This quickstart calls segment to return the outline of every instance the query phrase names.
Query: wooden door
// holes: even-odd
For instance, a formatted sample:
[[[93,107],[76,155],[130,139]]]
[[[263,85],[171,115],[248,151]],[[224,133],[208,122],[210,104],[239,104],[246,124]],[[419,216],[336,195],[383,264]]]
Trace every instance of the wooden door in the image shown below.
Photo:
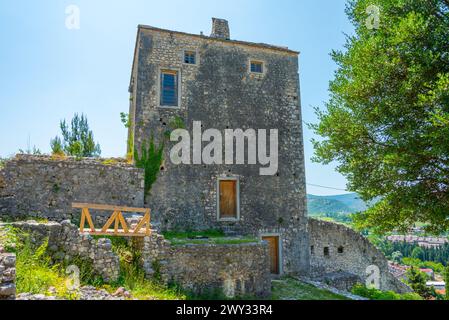
[[[219,197],[220,215],[221,218],[237,218],[237,180],[219,180],[219,187],[220,193]]]
[[[277,236],[263,236],[262,239],[266,241],[267,241],[269,249],[270,267],[270,272],[273,274],[279,274],[279,237]]]

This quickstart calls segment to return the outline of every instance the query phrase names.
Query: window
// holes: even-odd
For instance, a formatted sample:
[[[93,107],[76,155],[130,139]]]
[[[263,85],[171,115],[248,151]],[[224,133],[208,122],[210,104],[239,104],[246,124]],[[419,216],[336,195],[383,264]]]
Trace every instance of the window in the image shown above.
[[[261,62],[255,61],[251,61],[250,64],[250,71],[254,73],[263,73],[263,63]]]
[[[314,252],[314,248],[313,244],[310,248],[310,252],[313,256]]]
[[[178,72],[171,70],[162,70],[161,73],[161,89],[160,106],[178,106]]]
[[[338,253],[341,254],[344,252],[344,248],[345,247],[341,246],[339,247],[338,248]]]
[[[196,64],[196,53],[192,51],[185,51],[184,54],[184,63],[189,64]]]
[[[219,219],[224,220],[235,220],[239,218],[239,203],[238,205],[239,198],[238,191],[239,193],[238,179],[222,179],[218,181],[218,215]]]
[[[329,256],[329,247],[324,247],[323,252],[324,256],[327,257]]]

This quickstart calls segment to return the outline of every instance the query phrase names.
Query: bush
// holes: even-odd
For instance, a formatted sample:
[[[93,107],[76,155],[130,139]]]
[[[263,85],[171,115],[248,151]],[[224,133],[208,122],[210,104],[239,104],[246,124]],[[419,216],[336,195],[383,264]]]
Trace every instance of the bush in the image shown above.
[[[361,284],[357,284],[352,288],[351,293],[356,295],[367,298],[371,300],[423,300],[422,297],[415,293],[411,293],[399,294],[392,291],[383,291],[373,288],[369,288]]]

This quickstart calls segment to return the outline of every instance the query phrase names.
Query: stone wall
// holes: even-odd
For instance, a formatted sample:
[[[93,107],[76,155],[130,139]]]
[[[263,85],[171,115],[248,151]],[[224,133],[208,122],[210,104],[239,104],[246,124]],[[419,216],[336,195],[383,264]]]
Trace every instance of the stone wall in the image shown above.
[[[130,89],[132,101],[130,109],[131,126],[130,135],[138,151],[153,135],[157,143],[165,142],[164,160],[158,178],[152,187],[148,205],[153,211],[152,219],[162,230],[179,229],[200,229],[219,228],[231,233],[258,235],[275,234],[280,235],[283,255],[282,272],[287,273],[306,273],[309,267],[304,163],[298,68],[298,54],[287,49],[175,32],[144,26],[139,27]],[[277,175],[261,176],[259,172],[260,165],[239,164],[201,165],[174,165],[170,160],[169,151],[175,143],[167,140],[166,134],[175,129],[171,125],[174,119],[181,119],[186,129],[191,133],[193,121],[201,121],[204,130],[214,128],[223,133],[225,129],[279,129],[279,162]],[[240,218],[233,221],[217,219],[217,181],[221,178],[233,178],[239,181]],[[160,107],[159,102],[159,78],[161,69],[177,70],[180,75],[180,106],[174,108]],[[249,63],[253,59],[264,63],[264,74],[250,73]],[[197,64],[183,64],[183,54],[185,50],[197,52]]]
[[[314,219],[309,219],[309,223],[311,275],[316,277],[320,277],[326,281],[333,281],[334,278],[338,284],[343,279],[349,279],[349,277],[341,277],[336,274],[341,273],[357,275],[359,282],[364,283],[367,277],[367,267],[373,265],[378,267],[380,272],[380,290],[392,290],[398,292],[411,292],[408,287],[393,276],[388,270],[388,261],[382,253],[364,237],[351,229],[340,224]]]
[[[164,282],[174,282],[189,290],[198,294],[212,292],[220,289],[227,297],[236,297],[249,296],[266,297],[270,295],[271,289],[271,281],[269,269],[268,246],[264,243],[220,244],[198,244],[172,245],[160,235],[152,233],[152,236],[144,239],[142,255],[143,263],[147,276],[152,277],[158,272]]]
[[[42,244],[48,239],[48,245],[47,250],[52,258],[53,262],[63,262],[68,265],[72,263],[75,265],[81,259],[92,263],[93,272],[107,282],[118,279],[120,269],[119,258],[112,250],[112,245],[109,239],[103,238],[96,240],[87,234],[80,234],[77,226],[73,225],[68,220],[61,223],[54,222],[42,223],[38,223],[34,221],[16,222],[12,224],[15,228],[23,231],[30,236],[31,243],[35,248]]]
[[[17,155],[16,157],[6,162],[4,169],[0,171],[0,218],[15,218],[35,216],[48,218],[55,221],[61,221],[67,219],[79,220],[80,210],[71,208],[71,202],[84,202],[142,207],[144,203],[144,190],[143,171],[117,159],[85,159],[78,160],[73,158],[57,159],[47,156]]]
[[[15,283],[16,271],[15,272],[16,256],[12,253],[8,253],[4,252],[2,247],[0,245],[0,300],[10,300],[15,299],[16,291]]]

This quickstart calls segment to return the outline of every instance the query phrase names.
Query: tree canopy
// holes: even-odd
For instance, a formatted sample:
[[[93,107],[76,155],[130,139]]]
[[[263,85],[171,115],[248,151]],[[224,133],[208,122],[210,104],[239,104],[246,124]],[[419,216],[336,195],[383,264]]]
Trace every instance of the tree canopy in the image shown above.
[[[347,14],[355,29],[354,35],[348,37],[343,51],[332,51],[331,56],[338,66],[334,78],[330,83],[330,97],[324,110],[317,109],[318,123],[311,126],[322,139],[313,140],[315,151],[314,160],[326,164],[337,160],[337,170],[348,179],[348,189],[359,193],[364,200],[371,200],[378,197],[382,199],[365,212],[357,215],[355,222],[361,228],[370,227],[379,233],[395,229],[406,230],[418,221],[426,223],[428,231],[438,232],[448,230],[449,224],[449,0],[352,0],[347,5]],[[379,24],[377,28],[368,23],[372,13],[368,8],[373,5],[379,9]]]
[[[65,119],[60,122],[60,128],[62,133],[63,141],[58,136],[51,140],[50,145],[51,143],[52,152],[57,154],[64,152],[65,154],[80,157],[98,157],[101,153],[100,145],[94,141],[93,133],[89,127],[87,117],[82,114],[79,116],[76,112],[71,121],[71,126],[69,127]]]

